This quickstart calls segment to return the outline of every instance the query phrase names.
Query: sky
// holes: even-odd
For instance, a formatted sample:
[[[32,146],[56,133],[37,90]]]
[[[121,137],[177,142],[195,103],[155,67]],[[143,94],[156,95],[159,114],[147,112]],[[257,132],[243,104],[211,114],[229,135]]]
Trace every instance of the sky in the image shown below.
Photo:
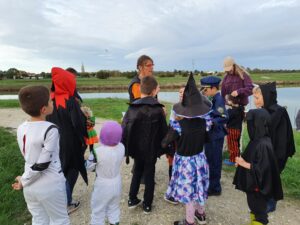
[[[221,71],[224,57],[231,56],[235,59],[236,63],[246,67],[272,69],[300,69],[300,0],[148,0],[25,0],[0,0],[0,70],[6,70],[12,68],[38,73],[43,71],[49,72],[53,66],[65,67],[73,67],[79,71],[83,62],[86,71],[90,72],[104,69],[126,71],[135,70],[137,58],[144,53],[154,59],[155,70],[173,71],[174,69],[181,70],[188,70]]]

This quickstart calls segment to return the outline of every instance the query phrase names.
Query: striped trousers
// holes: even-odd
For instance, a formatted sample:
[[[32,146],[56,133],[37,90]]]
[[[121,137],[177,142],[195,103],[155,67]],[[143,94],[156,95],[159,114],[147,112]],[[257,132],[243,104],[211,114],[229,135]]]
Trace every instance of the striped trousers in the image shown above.
[[[228,131],[227,138],[227,145],[230,156],[229,160],[232,162],[235,162],[235,157],[240,156],[240,146],[241,130],[239,129],[231,128],[227,128],[227,133]]]

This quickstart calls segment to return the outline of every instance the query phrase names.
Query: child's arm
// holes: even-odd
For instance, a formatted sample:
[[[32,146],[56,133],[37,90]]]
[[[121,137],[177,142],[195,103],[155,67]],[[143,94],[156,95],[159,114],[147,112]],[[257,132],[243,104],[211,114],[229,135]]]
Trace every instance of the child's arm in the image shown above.
[[[235,160],[236,164],[234,165],[239,166],[246,168],[247,169],[251,169],[251,164],[247,162],[241,157],[236,157]]]
[[[93,153],[90,153],[90,154],[87,160],[86,161],[86,169],[89,171],[95,171],[97,163],[97,162]]]
[[[39,179],[42,174],[49,166],[52,160],[53,153],[55,152],[59,152],[59,136],[58,129],[54,128],[50,129],[46,136],[44,143],[42,147],[41,152],[38,159],[35,164],[31,165],[24,173],[20,179],[20,181],[23,187],[25,187],[29,185]]]

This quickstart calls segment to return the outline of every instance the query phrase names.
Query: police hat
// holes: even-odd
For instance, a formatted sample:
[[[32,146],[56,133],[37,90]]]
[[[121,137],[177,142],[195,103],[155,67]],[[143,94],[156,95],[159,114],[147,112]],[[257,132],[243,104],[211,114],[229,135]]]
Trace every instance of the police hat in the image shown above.
[[[221,81],[222,80],[218,77],[214,76],[208,76],[200,79],[201,86],[202,88],[209,87],[218,87]]]

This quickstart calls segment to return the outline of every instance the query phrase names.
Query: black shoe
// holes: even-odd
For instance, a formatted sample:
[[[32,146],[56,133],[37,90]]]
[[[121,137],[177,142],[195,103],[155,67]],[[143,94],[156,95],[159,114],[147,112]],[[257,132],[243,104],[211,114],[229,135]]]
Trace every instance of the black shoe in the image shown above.
[[[173,197],[166,198],[168,197],[164,196],[164,200],[171,204],[176,205],[180,202],[176,201]]]
[[[205,213],[201,214],[197,212],[199,211],[196,211],[195,214],[195,219],[196,219],[198,223],[202,225],[202,224],[206,224],[206,217]]]
[[[208,196],[220,196],[221,195],[221,191],[218,192],[216,191],[209,190],[208,192]]]
[[[150,208],[152,208],[150,204],[150,206],[148,206],[144,204],[143,205],[143,210],[145,214],[150,214],[150,213],[152,209]]]
[[[137,199],[129,199],[128,201],[128,205],[129,209],[133,209],[137,207],[137,206],[141,204],[142,201],[140,199],[136,198]]]

